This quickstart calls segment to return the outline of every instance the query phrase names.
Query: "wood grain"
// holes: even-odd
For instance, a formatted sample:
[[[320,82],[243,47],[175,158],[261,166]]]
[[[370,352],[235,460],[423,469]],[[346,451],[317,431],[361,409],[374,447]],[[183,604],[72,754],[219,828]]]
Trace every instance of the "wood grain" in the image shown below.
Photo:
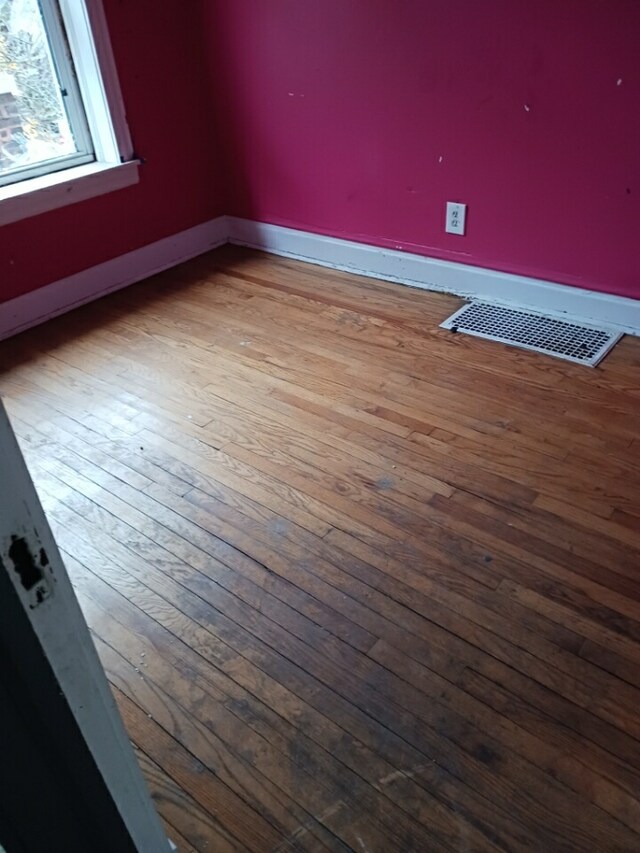
[[[596,371],[447,332],[437,326],[459,303],[453,299],[228,247],[105,298],[0,345],[0,389],[166,830],[187,853],[212,851],[634,851],[640,849],[640,436],[640,341],[625,337]]]

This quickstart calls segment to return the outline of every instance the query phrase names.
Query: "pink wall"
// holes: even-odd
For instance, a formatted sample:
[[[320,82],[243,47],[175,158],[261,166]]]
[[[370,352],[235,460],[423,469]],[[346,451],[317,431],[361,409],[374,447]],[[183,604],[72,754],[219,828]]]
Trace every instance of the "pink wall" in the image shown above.
[[[213,96],[205,69],[206,46],[198,4],[176,0],[122,2],[118,0],[104,0],[131,132],[137,152],[146,158],[139,185],[0,228],[0,302],[208,220],[224,212],[224,191],[218,141],[220,135],[210,112]]]
[[[356,0],[135,0],[104,0],[135,147],[147,160],[138,186],[0,228],[0,302],[209,219],[224,212],[328,234],[640,298],[640,138],[640,0]],[[442,213],[447,199],[469,203],[467,237],[445,236]]]
[[[227,159],[231,169],[231,214],[352,239],[640,298],[640,2],[636,0],[266,0],[219,0],[204,5],[210,42],[211,73],[224,106]],[[446,199],[468,202],[468,237],[445,236],[443,218]]]

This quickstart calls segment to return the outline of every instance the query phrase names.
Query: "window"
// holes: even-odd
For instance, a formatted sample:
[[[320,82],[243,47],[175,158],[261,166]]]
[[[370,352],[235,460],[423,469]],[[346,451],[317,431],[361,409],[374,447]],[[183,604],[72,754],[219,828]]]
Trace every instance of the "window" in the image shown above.
[[[55,4],[45,0],[4,0],[0,9],[0,101],[3,107],[2,129],[10,135],[0,149],[0,185],[94,160],[95,153],[62,24]]]
[[[101,3],[97,0],[0,0],[0,224],[127,185],[137,180],[137,173]]]

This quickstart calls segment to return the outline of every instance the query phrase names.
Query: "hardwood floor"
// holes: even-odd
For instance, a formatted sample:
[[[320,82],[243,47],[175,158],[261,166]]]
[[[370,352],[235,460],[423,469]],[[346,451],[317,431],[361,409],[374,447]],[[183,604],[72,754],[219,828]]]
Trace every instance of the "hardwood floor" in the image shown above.
[[[437,324],[459,304],[457,300],[228,247],[104,299],[0,344],[1,392],[159,810],[181,851],[590,851],[640,851],[640,339],[625,338],[596,371],[443,331]]]

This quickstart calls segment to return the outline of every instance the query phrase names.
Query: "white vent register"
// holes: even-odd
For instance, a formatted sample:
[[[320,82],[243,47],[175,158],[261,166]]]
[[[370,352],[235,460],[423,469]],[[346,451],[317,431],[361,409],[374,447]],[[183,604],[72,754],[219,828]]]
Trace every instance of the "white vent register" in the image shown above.
[[[573,362],[593,367],[597,365],[622,336],[620,332],[547,316],[520,309],[513,309],[481,302],[473,302],[464,306],[441,324],[443,328],[564,359]]]

